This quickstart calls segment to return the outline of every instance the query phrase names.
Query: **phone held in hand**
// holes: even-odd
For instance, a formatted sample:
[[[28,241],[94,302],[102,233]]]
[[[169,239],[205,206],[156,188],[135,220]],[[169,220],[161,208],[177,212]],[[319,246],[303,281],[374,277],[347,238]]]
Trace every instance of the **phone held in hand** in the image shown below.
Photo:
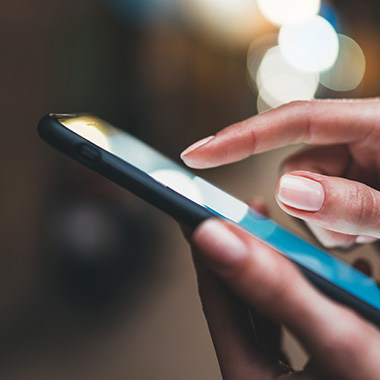
[[[294,262],[311,282],[326,294],[337,301],[351,307],[367,319],[380,326],[380,290],[374,280],[320,249],[291,233],[273,221],[258,214],[246,204],[194,174],[128,133],[92,115],[82,114],[49,114],[40,121],[38,128],[40,136],[52,146],[116,183],[170,215],[179,222],[193,228],[205,219],[217,216],[236,223]]]

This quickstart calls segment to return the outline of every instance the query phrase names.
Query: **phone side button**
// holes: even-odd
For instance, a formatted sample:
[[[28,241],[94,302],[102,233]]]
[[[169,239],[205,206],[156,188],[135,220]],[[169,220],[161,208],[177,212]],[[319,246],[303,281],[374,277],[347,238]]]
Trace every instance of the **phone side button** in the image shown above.
[[[86,144],[81,144],[79,147],[79,152],[81,155],[82,156],[91,161],[95,162],[99,160],[100,159],[100,155],[99,151],[92,147]]]

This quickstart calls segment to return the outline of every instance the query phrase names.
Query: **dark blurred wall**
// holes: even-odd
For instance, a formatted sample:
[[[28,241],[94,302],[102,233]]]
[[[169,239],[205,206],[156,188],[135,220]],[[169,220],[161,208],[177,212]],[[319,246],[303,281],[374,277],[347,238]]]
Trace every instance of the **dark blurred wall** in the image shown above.
[[[43,200],[47,196],[44,174],[45,167],[41,157],[40,146],[35,131],[35,124],[45,106],[45,61],[48,33],[58,2],[24,2],[1,3],[0,7],[1,83],[2,144],[0,165],[2,176],[1,197],[1,275],[0,306],[3,329],[9,322],[9,318],[25,306],[36,285],[36,279],[39,275],[40,265],[39,242]]]
[[[110,378],[130,378],[133,365],[144,359],[130,352],[151,349],[152,370],[160,377],[194,367],[183,379],[197,377],[197,372],[217,374],[210,343],[200,323],[192,327],[200,314],[190,262],[186,264],[186,271],[176,274],[182,265],[170,267],[179,260],[172,256],[189,252],[174,252],[180,234],[174,223],[141,202],[57,153],[40,141],[36,133],[36,126],[40,117],[49,112],[90,111],[131,131],[174,157],[188,144],[234,120],[250,114],[250,98],[229,108],[232,84],[235,98],[249,94],[245,84],[244,59],[222,51],[211,51],[178,27],[147,31],[121,24],[97,1],[45,1],[32,2],[21,1],[0,4],[1,32],[1,102],[3,135],[0,166],[3,180],[1,188],[0,325],[1,352],[0,373],[1,378],[73,378],[73,374],[80,370],[81,378],[94,377],[94,369],[88,356],[92,351],[103,373],[113,373]],[[167,329],[157,326],[164,334],[161,344],[173,339],[181,346],[188,344],[203,332],[207,343],[204,349],[194,348],[203,358],[172,346],[162,349],[158,335],[151,338],[158,343],[137,343],[130,335],[142,322],[147,332],[157,318],[164,318]],[[157,373],[165,351],[168,363],[176,351],[180,365]],[[173,290],[182,280],[185,294],[190,279],[193,301],[167,288],[174,279]],[[113,350],[100,348],[112,342],[119,346],[120,363],[107,359]],[[105,334],[115,324],[128,335],[116,341],[115,333]],[[145,321],[145,313],[138,315],[142,304],[151,318]],[[73,358],[86,350],[84,363]],[[211,358],[210,369],[204,368],[208,354]],[[192,359],[199,363],[198,369],[190,363]],[[159,293],[163,300],[154,306]],[[169,305],[173,296],[179,304]],[[142,377],[150,368],[141,368]],[[121,348],[131,340],[131,348]],[[25,363],[23,368],[18,365],[18,359]],[[117,368],[107,370],[107,363]],[[178,307],[177,315],[169,315]]]

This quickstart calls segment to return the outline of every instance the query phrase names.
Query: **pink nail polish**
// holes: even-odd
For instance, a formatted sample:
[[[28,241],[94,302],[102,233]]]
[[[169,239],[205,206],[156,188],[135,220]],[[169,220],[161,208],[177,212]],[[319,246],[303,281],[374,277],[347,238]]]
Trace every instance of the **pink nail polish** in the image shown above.
[[[284,175],[280,181],[278,195],[278,199],[284,204],[297,209],[308,211],[319,211],[324,203],[325,197],[323,186],[318,182],[305,177],[290,175]]]
[[[190,153],[194,151],[198,148],[204,145],[213,139],[215,136],[211,135],[213,136],[210,136],[200,140],[197,142],[193,144],[183,151],[180,156],[182,158]]]

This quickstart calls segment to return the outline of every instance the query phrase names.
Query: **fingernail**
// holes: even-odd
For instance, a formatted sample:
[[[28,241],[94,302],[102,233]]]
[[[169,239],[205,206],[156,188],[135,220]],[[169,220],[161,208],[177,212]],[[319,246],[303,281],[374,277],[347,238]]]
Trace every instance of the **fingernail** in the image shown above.
[[[222,222],[217,219],[208,219],[199,226],[195,231],[193,235],[193,240],[196,245],[201,251],[208,264],[218,271],[223,272],[233,269],[238,264],[247,257],[248,252],[248,248],[242,240]]]
[[[373,243],[377,241],[378,241],[378,239],[374,237],[362,235],[360,235],[356,238],[355,242],[358,244],[368,244]]]
[[[280,181],[278,193],[278,199],[284,204],[297,209],[308,211],[319,211],[324,203],[325,195],[323,187],[320,183],[305,177],[290,175],[283,175]]]
[[[198,148],[204,145],[213,139],[215,136],[212,135],[212,136],[207,137],[193,144],[183,151],[180,156],[183,159],[185,156],[194,151]]]

